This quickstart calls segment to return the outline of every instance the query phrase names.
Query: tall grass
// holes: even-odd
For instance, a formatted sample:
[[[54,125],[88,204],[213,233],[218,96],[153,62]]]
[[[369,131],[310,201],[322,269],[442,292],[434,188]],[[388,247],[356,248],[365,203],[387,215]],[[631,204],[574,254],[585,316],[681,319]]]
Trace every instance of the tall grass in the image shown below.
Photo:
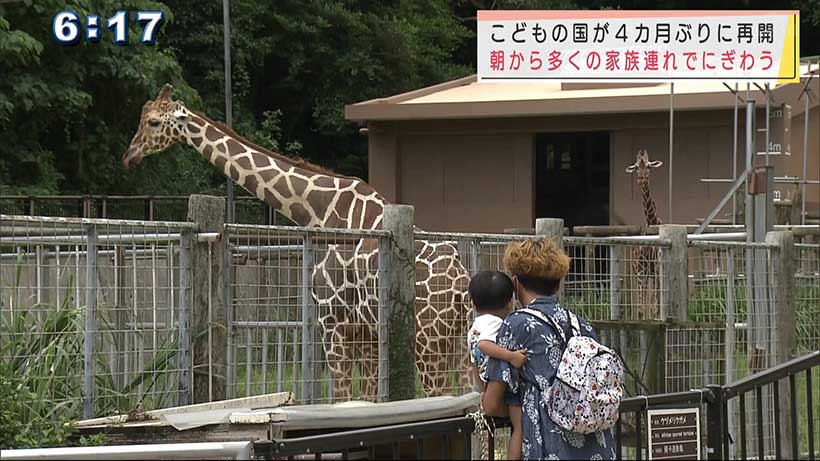
[[[6,414],[8,421],[16,420],[17,428],[0,428],[0,432],[33,431],[32,427],[39,427],[37,435],[25,437],[16,443],[23,446],[38,446],[44,444],[64,442],[69,431],[65,423],[82,418],[83,376],[84,371],[85,307],[76,305],[76,300],[68,295],[59,306],[42,303],[29,304],[21,299],[21,265],[18,260],[14,287],[6,289],[0,297],[0,330],[2,337],[0,344],[0,370],[3,374],[2,383],[14,389],[17,401],[13,417]],[[95,364],[93,410],[95,415],[125,414],[142,402],[147,409],[167,407],[175,404],[177,376],[175,360],[178,350],[177,335],[172,332],[157,347],[157,351],[142,368],[131,373],[127,381],[118,383],[105,354],[95,352]],[[98,309],[97,318],[100,329],[95,336],[95,351],[106,350],[125,352],[125,345],[120,343],[116,331],[104,320],[103,309]],[[66,292],[72,294],[73,278]],[[35,445],[28,443],[39,438],[40,442]],[[10,293],[8,300],[5,293]]]

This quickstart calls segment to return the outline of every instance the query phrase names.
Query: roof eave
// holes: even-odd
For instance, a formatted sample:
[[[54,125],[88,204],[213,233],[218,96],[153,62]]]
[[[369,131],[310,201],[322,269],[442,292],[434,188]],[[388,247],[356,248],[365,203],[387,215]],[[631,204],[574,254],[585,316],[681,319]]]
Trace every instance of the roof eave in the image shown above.
[[[371,121],[379,121],[493,118],[564,115],[628,113],[665,111],[669,109],[669,94],[654,94],[587,98],[469,102],[423,103],[352,104],[345,107],[345,118],[350,121],[366,122]],[[728,92],[686,93],[675,98],[674,107],[676,111],[726,109],[735,107],[732,95]],[[772,89],[773,104],[796,99],[802,88],[802,84],[791,84]],[[756,88],[750,94],[750,98],[760,102],[765,101],[765,94]],[[793,116],[802,113],[802,104],[793,108]],[[744,98],[746,92],[740,92]],[[817,104],[813,100],[812,107]]]

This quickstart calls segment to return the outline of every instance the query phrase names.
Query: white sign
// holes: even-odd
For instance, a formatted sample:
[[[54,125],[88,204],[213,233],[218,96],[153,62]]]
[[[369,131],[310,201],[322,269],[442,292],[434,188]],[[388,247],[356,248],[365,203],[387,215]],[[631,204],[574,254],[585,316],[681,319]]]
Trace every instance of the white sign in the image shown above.
[[[480,81],[516,81],[549,80],[578,81],[655,81],[700,80],[779,82],[799,82],[799,11],[663,11],[592,10],[574,11],[554,10],[532,11],[482,10],[478,12],[478,77]]]

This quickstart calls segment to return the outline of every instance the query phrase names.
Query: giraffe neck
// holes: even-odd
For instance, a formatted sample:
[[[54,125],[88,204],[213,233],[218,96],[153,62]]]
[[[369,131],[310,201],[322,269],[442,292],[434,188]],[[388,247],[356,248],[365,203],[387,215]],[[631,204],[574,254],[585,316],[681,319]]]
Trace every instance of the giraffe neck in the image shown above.
[[[207,160],[242,187],[299,225],[303,226],[360,229],[375,229],[381,227],[384,202],[383,197],[363,181],[353,178],[322,174],[296,164],[287,157],[265,151],[226,129],[192,112],[183,134],[187,143],[198,151]]]
[[[643,199],[643,205],[647,226],[660,225],[661,222],[657,215],[656,206],[654,201],[651,196],[650,190],[649,179],[645,178],[640,181],[640,185]]]

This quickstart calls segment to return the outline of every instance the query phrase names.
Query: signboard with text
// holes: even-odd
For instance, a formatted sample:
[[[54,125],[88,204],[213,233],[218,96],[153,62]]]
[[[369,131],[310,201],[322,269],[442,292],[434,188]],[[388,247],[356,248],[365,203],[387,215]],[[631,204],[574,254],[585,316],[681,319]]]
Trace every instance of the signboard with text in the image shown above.
[[[701,460],[699,408],[685,408],[683,409],[660,409],[647,411],[648,429],[648,447],[650,460],[664,460],[668,459],[683,460]]]
[[[799,82],[799,11],[705,11],[553,10],[531,11],[483,10],[478,12],[478,80],[483,81],[523,81],[554,80],[577,81],[656,81],[697,80]]]

